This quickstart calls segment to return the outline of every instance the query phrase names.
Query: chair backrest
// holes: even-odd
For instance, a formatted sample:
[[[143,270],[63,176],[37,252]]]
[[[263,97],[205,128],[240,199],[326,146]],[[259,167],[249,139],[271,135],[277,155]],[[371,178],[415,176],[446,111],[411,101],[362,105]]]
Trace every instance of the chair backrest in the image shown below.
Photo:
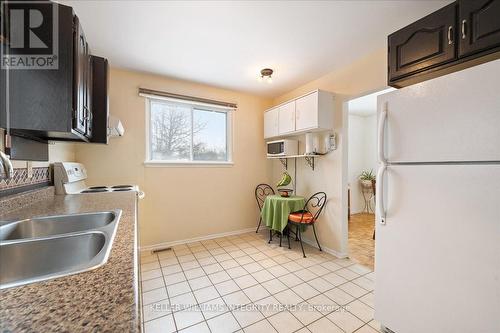
[[[260,211],[262,209],[265,199],[267,196],[276,194],[275,193],[275,192],[271,186],[267,184],[258,184],[255,190],[255,194],[256,200]]]
[[[315,221],[316,220],[317,220],[325,206],[327,200],[327,196],[325,192],[317,192],[312,195],[306,202],[304,207],[304,211],[308,211],[309,212],[313,215]]]

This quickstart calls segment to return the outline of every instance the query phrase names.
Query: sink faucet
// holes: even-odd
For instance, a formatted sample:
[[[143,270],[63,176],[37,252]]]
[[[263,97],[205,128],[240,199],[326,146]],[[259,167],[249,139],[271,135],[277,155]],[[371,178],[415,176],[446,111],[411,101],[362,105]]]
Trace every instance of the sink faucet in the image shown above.
[[[7,155],[4,152],[0,151],[0,167],[1,165],[0,171],[4,170],[3,171],[4,175],[5,173],[5,178],[8,179],[12,177],[13,175],[13,166],[11,161]],[[1,172],[0,175],[1,177]]]

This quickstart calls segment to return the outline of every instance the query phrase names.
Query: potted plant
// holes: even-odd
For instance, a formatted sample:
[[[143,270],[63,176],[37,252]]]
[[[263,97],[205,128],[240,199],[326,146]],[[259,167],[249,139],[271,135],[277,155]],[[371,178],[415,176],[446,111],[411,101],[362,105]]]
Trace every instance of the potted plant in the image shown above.
[[[372,170],[368,171],[369,170],[365,170],[360,174],[359,178],[361,185],[366,188],[372,188],[372,182],[375,181],[376,177]]]

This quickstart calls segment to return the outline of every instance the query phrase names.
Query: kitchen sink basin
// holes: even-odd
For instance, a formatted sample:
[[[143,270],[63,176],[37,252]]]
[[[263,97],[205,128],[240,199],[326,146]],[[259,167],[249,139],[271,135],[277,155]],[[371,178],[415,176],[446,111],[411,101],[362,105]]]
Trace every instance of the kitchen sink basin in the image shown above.
[[[44,237],[54,235],[81,231],[104,227],[113,221],[116,217],[116,213],[112,211],[103,212],[76,214],[55,216],[39,217],[6,223],[0,226],[0,240],[9,240]]]
[[[104,212],[66,215],[38,218],[8,223],[1,226],[15,225],[0,243],[0,289],[8,288],[83,272],[94,269],[105,264],[109,256],[121,214],[120,209],[109,212]]]
[[[2,264],[0,270],[0,283],[2,286],[16,281],[23,281],[37,278],[53,274],[58,274],[70,270],[81,270],[81,268],[94,260],[102,250],[106,242],[106,238],[105,234],[98,232],[89,232],[80,234],[62,237],[11,243],[6,245],[1,244],[0,257]]]

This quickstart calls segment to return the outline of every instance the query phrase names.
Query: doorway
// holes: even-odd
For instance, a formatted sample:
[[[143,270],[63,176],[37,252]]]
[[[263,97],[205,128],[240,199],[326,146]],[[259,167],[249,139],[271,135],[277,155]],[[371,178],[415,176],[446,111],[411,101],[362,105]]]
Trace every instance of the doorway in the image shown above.
[[[348,226],[348,247],[349,257],[355,261],[374,270],[375,226],[375,203],[376,174],[378,166],[377,155],[377,96],[395,90],[391,88],[352,99],[348,103],[347,124],[348,146],[347,160]]]

